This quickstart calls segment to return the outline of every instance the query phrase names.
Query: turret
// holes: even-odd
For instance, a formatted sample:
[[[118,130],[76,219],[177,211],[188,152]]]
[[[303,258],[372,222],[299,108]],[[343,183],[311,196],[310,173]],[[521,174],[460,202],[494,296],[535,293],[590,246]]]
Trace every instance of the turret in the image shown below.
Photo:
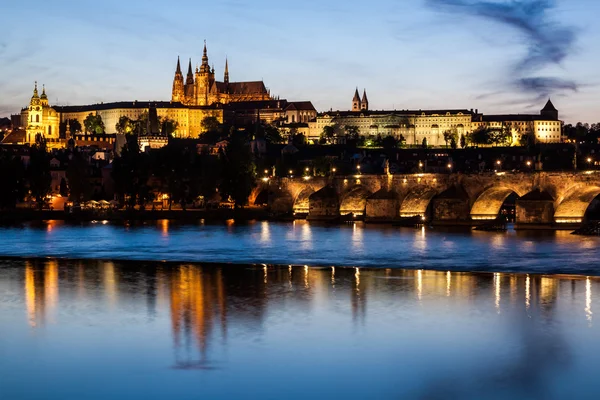
[[[366,111],[369,109],[369,105],[366,93],[366,88],[363,93],[363,96],[361,102],[361,107],[360,105],[361,111]]]
[[[359,95],[358,88],[356,88],[354,97],[352,101],[352,111],[360,111],[361,107],[361,100]]]
[[[43,106],[47,106],[49,105],[48,100],[48,98],[45,91],[45,85],[43,85],[43,89],[42,94],[40,97],[40,101]]]
[[[173,83],[172,96],[172,102],[183,102],[185,97],[185,92],[182,72],[181,71],[180,60],[178,56],[177,65]]]
[[[224,75],[224,83],[229,83],[229,78],[228,63],[228,59],[226,58],[225,70]]]
[[[552,120],[558,120],[559,118],[558,111],[554,106],[550,99],[549,99],[544,108],[540,111],[541,116],[545,117]]]

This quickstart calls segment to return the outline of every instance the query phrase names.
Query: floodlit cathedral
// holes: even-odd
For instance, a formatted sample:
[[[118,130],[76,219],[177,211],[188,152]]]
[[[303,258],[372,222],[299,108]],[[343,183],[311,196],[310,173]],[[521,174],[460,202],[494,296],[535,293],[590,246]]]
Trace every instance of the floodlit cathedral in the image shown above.
[[[271,99],[270,94],[262,81],[238,82],[230,82],[229,75],[228,61],[226,60],[224,75],[222,82],[215,80],[215,69],[209,66],[206,44],[206,41],[204,45],[201,67],[196,67],[195,74],[192,69],[192,63],[190,58],[187,74],[185,81],[183,76],[179,58],[178,60],[173,84],[172,95],[172,102],[179,102],[188,106],[209,106],[218,103],[225,104],[246,101],[262,101]]]

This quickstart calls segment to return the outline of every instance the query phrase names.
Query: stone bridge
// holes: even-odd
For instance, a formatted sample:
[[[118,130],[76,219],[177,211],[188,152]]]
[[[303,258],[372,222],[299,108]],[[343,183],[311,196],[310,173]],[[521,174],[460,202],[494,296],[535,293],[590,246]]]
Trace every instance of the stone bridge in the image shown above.
[[[338,176],[325,178],[317,177],[282,178],[264,179],[250,196],[251,204],[266,203],[275,214],[284,214],[288,213],[312,219],[331,219],[350,214],[368,221],[391,221],[404,217],[419,217],[433,223],[475,223],[496,219],[505,201],[512,195],[516,199],[516,217],[518,225],[543,225],[570,226],[583,222],[587,211],[600,193],[600,171],[581,172],[556,172],[516,173],[504,172],[484,174],[435,174]]]

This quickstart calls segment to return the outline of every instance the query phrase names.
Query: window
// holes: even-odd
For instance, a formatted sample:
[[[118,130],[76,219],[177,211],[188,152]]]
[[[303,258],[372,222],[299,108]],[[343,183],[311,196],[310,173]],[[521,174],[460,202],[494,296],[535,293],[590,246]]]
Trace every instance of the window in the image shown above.
[[[37,123],[41,122],[39,120],[39,115],[36,115],[36,123]]]

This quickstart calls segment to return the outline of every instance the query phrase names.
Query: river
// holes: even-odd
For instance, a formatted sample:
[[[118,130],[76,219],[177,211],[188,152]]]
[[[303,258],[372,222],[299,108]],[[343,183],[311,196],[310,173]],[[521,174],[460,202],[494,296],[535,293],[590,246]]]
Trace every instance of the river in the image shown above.
[[[102,223],[70,224],[59,221],[50,221],[0,228],[0,256],[23,257],[41,257],[192,262],[215,262],[239,264],[263,264],[425,269],[460,271],[520,272],[543,273],[569,273],[587,275],[600,275],[600,238],[575,236],[563,231],[553,232],[481,232],[469,230],[417,229],[357,223],[330,225],[299,221],[287,223],[262,222],[209,224],[202,222],[185,224],[163,220],[135,225]]]
[[[596,316],[600,303],[600,279],[597,275],[597,239],[575,237],[564,233],[528,234],[417,230],[361,225],[328,226],[305,223],[176,224],[163,221],[136,226],[102,224],[70,225],[58,221],[0,228],[0,263],[0,398],[11,400],[69,400],[198,398],[291,399],[595,399],[599,397],[600,331]],[[549,275],[560,270],[574,275]]]

